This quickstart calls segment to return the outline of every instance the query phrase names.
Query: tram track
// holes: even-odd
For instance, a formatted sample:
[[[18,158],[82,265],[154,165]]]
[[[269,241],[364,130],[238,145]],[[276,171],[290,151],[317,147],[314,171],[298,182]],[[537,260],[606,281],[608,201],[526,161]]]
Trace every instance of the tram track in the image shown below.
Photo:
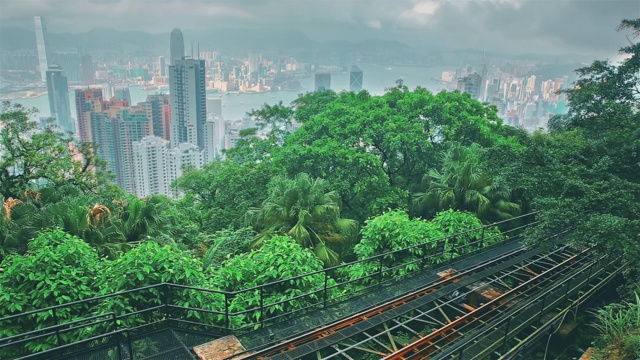
[[[432,357],[439,350],[456,340],[462,338],[465,334],[488,324],[494,318],[503,317],[506,313],[515,309],[521,302],[525,302],[527,298],[545,290],[546,286],[574,271],[578,270],[589,263],[590,259],[586,255],[590,250],[584,250],[576,254],[571,255],[561,262],[527,280],[476,308],[457,318],[445,326],[440,328],[410,344],[384,357],[383,360],[414,359],[420,359]]]
[[[517,292],[531,286],[555,269],[577,261],[582,253],[577,254],[569,251],[567,246],[561,246],[546,252],[538,248],[530,250],[519,247],[500,256],[462,271],[452,273],[438,281],[427,285],[423,288],[383,304],[290,339],[256,350],[234,356],[233,359],[298,359],[307,357],[317,359],[350,358],[349,351],[377,354],[381,358],[403,358],[404,348],[412,343],[404,343],[396,338],[398,333],[406,333],[423,340],[422,344],[431,344],[439,347],[434,341],[445,347],[445,339],[455,340],[462,332],[456,331],[457,327],[468,329],[468,324],[472,322],[483,323],[479,316],[506,299],[515,296]],[[507,291],[500,295],[500,300],[495,299],[477,307],[469,304],[455,305],[455,300],[465,295],[480,291],[481,288],[500,288]],[[415,323],[425,324],[433,328],[432,332],[417,331],[419,327]],[[506,282],[522,284],[510,290]],[[454,305],[447,305],[446,311],[442,310],[445,303]],[[415,346],[407,353],[415,353]],[[464,312],[456,315],[455,309]],[[459,294],[460,290],[467,291]]]

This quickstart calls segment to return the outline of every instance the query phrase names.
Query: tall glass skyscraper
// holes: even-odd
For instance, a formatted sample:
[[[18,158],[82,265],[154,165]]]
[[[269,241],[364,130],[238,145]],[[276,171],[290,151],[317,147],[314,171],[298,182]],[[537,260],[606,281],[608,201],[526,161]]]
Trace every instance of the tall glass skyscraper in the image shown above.
[[[361,91],[362,90],[363,80],[363,73],[361,69],[360,69],[355,65],[351,67],[350,76],[350,91],[357,92]]]
[[[177,60],[175,64],[169,67],[169,76],[171,111],[171,143],[172,147],[176,147],[181,143],[190,143],[201,148],[205,147],[204,133],[206,121],[205,60],[184,59],[182,60]]]
[[[44,19],[40,16],[34,16],[35,28],[36,41],[38,56],[39,65],[39,69],[41,74],[41,80],[46,83],[46,72],[51,59],[46,45],[47,31],[44,23]]]
[[[185,54],[184,43],[183,35],[180,29],[176,28],[172,30],[170,37],[170,65],[175,65],[177,60],[182,60]]]
[[[64,73],[70,83],[79,83],[82,81],[81,64],[81,58],[79,52],[56,52],[56,63],[61,66],[64,71]]]
[[[67,79],[63,74],[62,67],[52,64],[46,72],[46,80],[51,116],[55,118],[58,126],[65,133],[70,132],[75,133],[75,125],[71,117],[70,108],[70,103]]]

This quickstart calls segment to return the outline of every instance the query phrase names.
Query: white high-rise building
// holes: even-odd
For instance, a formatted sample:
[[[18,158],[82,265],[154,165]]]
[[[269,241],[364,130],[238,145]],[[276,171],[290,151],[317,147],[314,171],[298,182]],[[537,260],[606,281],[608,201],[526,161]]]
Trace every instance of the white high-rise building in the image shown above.
[[[204,159],[204,163],[207,164],[218,158],[222,158],[222,150],[224,147],[225,123],[223,119],[218,116],[209,115],[205,127],[205,136]]]
[[[40,16],[34,16],[35,28],[36,41],[38,56],[39,65],[39,69],[41,76],[41,80],[46,83],[46,72],[51,61],[52,60],[50,54],[46,45],[47,35],[47,31],[46,27],[44,23],[44,19]]]
[[[202,169],[204,162],[204,155],[202,150],[193,144],[183,143],[176,147],[171,148],[168,141],[156,136],[143,137],[140,141],[133,142],[133,148],[135,168],[136,186],[135,194],[138,196],[147,196],[157,194],[161,194],[173,197],[178,195],[171,191],[170,185],[174,180],[183,175],[186,168]]]
[[[223,157],[221,152],[224,147],[225,123],[222,114],[222,102],[221,98],[209,98],[206,100],[207,106],[207,121],[205,125],[205,145],[204,150],[205,156],[205,165],[217,158]]]
[[[211,162],[215,159],[216,155],[216,145],[215,138],[216,140],[215,131],[215,122],[207,120],[205,127],[205,145],[203,153],[204,163],[207,164]]]
[[[168,141],[156,136],[143,137],[140,141],[133,141],[134,166],[136,191],[134,192],[138,196],[147,196],[155,194],[160,194],[169,195],[169,188],[171,181],[168,160]]]
[[[183,175],[186,167],[191,167],[195,169],[201,169],[204,164],[204,155],[202,150],[198,147],[192,144],[186,143],[182,143],[175,147],[174,147],[168,151],[169,157],[169,168],[171,179],[172,181]]]

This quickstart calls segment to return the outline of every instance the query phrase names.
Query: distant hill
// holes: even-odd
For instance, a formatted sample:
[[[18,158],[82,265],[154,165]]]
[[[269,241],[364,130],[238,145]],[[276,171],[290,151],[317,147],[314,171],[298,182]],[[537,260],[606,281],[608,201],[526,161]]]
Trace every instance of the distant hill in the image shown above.
[[[13,27],[0,27],[0,50],[5,50],[32,49],[36,49],[36,44],[35,35],[33,31],[29,31],[21,28]]]
[[[201,31],[184,31],[185,43],[185,49],[189,54],[192,40],[195,47],[199,41],[201,50],[208,50],[245,51],[249,49],[256,50],[296,50],[309,49],[343,51],[355,51],[389,49],[407,50],[412,48],[398,41],[370,40],[356,42],[342,41],[335,41],[320,43],[313,40],[301,31],[294,29],[252,29],[226,28]],[[121,31],[110,28],[99,28],[83,33],[49,33],[49,44],[53,49],[68,48],[76,48],[87,51],[97,51],[120,52],[133,55],[168,53],[169,45],[169,33],[157,34],[152,34],[140,31]],[[35,36],[34,32],[20,28],[12,27],[2,27],[0,31],[0,50],[36,49]]]

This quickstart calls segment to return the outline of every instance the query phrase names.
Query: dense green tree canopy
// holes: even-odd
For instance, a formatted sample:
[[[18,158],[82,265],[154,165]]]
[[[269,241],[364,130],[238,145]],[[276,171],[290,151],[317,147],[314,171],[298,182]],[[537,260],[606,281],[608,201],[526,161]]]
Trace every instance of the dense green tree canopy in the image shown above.
[[[94,157],[89,144],[85,143],[77,143],[68,135],[57,132],[56,128],[48,126],[41,130],[37,130],[37,123],[30,118],[35,115],[36,110],[27,110],[18,105],[12,105],[4,101],[0,107],[0,195],[6,198],[10,197],[17,198],[26,190],[39,188],[43,186],[61,186],[67,184],[73,184],[89,191],[98,185],[104,183],[105,177],[103,170],[103,163]]]
[[[194,204],[200,214],[203,229],[213,231],[224,229],[230,226],[237,228],[243,226],[243,216],[249,208],[259,206],[266,197],[265,189],[270,180],[278,172],[267,164],[246,163],[242,165],[232,161],[215,161],[205,166],[203,170],[195,170],[188,172],[176,181],[176,187],[187,194],[193,196]]]

